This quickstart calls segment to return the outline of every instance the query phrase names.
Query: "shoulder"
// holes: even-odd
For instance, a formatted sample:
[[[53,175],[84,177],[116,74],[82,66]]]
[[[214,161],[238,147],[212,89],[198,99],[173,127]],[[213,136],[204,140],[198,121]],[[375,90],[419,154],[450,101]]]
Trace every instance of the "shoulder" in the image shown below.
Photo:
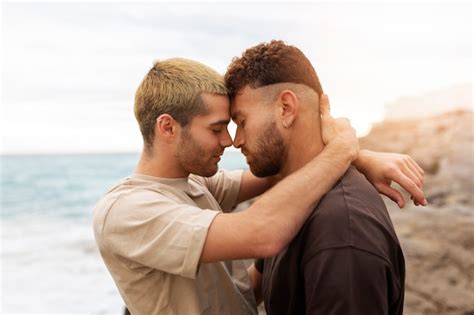
[[[94,230],[104,230],[105,224],[119,226],[121,222],[129,221],[131,217],[137,218],[141,217],[145,217],[168,210],[172,204],[181,204],[182,196],[178,195],[180,192],[166,185],[155,184],[149,185],[138,184],[129,179],[124,179],[110,189],[99,201],[96,205],[93,211],[93,222]]]
[[[312,251],[316,251],[339,246],[354,246],[369,250],[382,251],[381,247],[387,247],[388,243],[398,244],[398,240],[388,213],[383,201],[378,193],[366,179],[366,178],[352,166],[330,191],[324,196],[307,221],[302,231],[305,235],[307,245]]]
[[[151,182],[135,181],[129,178],[128,178],[121,181],[113,187],[105,194],[97,205],[95,209],[106,208],[120,208],[120,206],[129,206],[135,204],[147,204],[151,202],[168,201],[174,201],[178,202],[184,193],[180,189],[164,184],[156,182]]]
[[[358,199],[363,202],[373,204],[374,202],[379,206],[383,204],[379,194],[366,178],[355,167],[351,166],[335,185],[321,200],[319,204],[316,208],[320,211],[328,209],[334,208],[334,205],[338,205],[343,202],[347,206],[351,207],[354,206],[353,200]]]
[[[309,221],[315,221],[311,224],[317,224],[322,218],[324,221],[331,220],[336,220],[339,224],[344,222],[349,223],[349,217],[355,212],[363,212],[370,213],[376,211],[375,208],[385,210],[385,206],[379,194],[363,175],[351,166],[348,170],[334,186],[329,192],[325,194],[310,216]]]

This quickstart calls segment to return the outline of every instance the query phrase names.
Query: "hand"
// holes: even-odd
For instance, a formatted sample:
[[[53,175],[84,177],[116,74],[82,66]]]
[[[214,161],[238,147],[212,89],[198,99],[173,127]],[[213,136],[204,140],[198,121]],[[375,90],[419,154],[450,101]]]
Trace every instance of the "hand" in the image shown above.
[[[330,113],[330,104],[327,95],[322,94],[320,100],[321,126],[321,134],[324,144],[334,143],[338,143],[343,145],[351,155],[351,160],[353,161],[357,158],[359,151],[359,144],[356,135],[355,129],[351,125],[349,120],[345,118],[333,118]]]
[[[365,150],[361,150],[359,157],[354,164],[366,177],[379,192],[385,195],[398,204],[401,209],[405,204],[405,200],[402,194],[398,191],[389,186],[393,180],[406,190],[411,195],[415,205],[427,205],[427,201],[422,190],[423,186],[423,180],[424,172],[420,166],[408,155],[392,153],[382,153]]]

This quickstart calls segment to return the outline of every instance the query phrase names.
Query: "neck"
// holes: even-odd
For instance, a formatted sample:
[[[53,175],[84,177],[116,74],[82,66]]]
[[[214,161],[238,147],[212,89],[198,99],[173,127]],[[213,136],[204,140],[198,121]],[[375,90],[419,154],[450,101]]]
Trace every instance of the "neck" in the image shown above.
[[[170,150],[163,150],[160,155],[157,149],[150,153],[143,150],[136,168],[135,173],[151,176],[157,177],[168,178],[179,178],[188,177],[190,174],[179,167],[177,161],[175,157],[165,153]]]
[[[299,126],[295,126],[290,135],[288,143],[287,157],[280,175],[287,176],[305,165],[320,153],[325,148],[321,138],[320,119],[315,120],[309,120],[306,122],[299,122]]]

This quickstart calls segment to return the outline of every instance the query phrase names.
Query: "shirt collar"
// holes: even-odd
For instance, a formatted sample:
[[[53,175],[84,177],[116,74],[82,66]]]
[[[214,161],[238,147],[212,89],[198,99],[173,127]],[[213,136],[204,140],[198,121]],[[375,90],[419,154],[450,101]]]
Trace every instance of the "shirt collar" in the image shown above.
[[[203,195],[203,192],[198,189],[190,183],[189,177],[179,178],[167,178],[151,176],[142,174],[135,173],[131,175],[130,179],[135,180],[153,182],[166,185],[185,192],[188,195],[192,197],[197,197]]]

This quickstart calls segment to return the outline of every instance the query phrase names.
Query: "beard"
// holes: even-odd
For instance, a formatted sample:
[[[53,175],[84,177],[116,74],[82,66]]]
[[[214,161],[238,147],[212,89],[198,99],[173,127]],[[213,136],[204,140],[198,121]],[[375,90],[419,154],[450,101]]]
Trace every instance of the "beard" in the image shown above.
[[[213,162],[213,157],[219,154],[220,151],[210,154],[203,149],[186,129],[184,129],[181,138],[179,145],[178,144],[177,158],[181,166],[185,171],[189,173],[194,174],[205,177],[209,177],[214,175],[218,169],[217,163]]]
[[[273,120],[266,124],[262,132],[258,135],[254,153],[248,154],[253,158],[249,163],[250,170],[256,177],[264,177],[276,175],[280,172],[285,158],[285,147],[282,135],[280,133],[277,128],[275,121]]]

